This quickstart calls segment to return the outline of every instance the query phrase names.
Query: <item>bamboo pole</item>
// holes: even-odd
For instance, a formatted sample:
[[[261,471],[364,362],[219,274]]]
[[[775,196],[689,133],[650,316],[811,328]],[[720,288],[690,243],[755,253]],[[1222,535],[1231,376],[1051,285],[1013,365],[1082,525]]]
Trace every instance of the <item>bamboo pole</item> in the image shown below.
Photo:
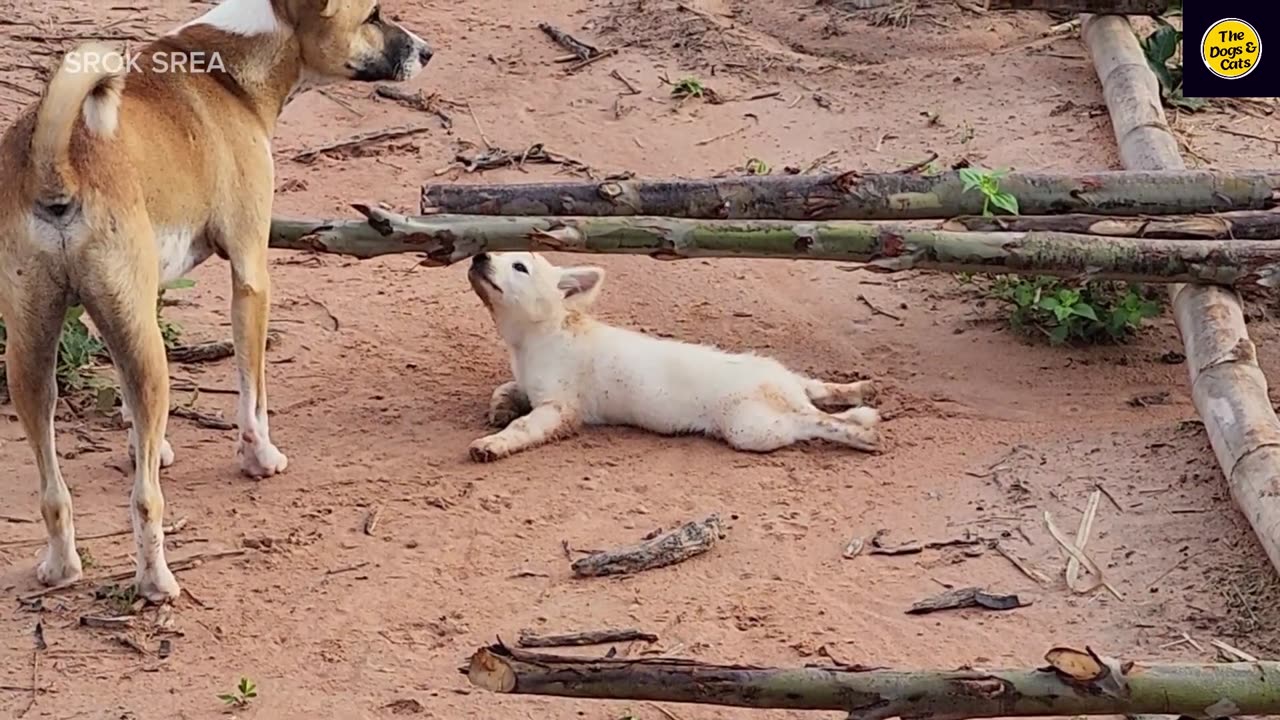
[[[366,222],[324,223],[278,219],[273,225],[270,247],[338,253],[368,258],[391,253],[424,253],[427,266],[447,266],[484,251],[532,250],[611,254],[644,254],[659,259],[722,257],[826,260],[868,264],[871,271],[891,272],[914,269],[962,272],[1037,274],[1148,282],[1207,282],[1259,289],[1280,284],[1280,243],[1260,241],[1198,241],[1108,237],[1044,231],[1020,232],[953,232],[901,225],[852,222],[806,222],[751,220],[699,220],[659,217],[593,217],[429,216],[412,218],[365,206],[356,206],[367,218]]]
[[[601,216],[640,215],[712,219],[861,220],[909,220],[984,214],[984,195],[966,187],[960,171],[928,176],[903,173],[846,173],[819,175],[752,176],[685,180],[643,180],[514,184],[428,184],[422,190],[421,213],[536,216]],[[1021,215],[1088,213],[1132,216],[1200,213],[1268,209],[1280,203],[1280,170],[1227,173],[1183,170],[1179,172],[1137,172],[1107,171],[1074,175],[1039,173],[1010,173],[998,179],[999,189],[1016,197]]]
[[[552,655],[510,648],[501,643],[476,651],[462,671],[473,685],[492,692],[597,699],[662,701],[736,707],[849,712],[849,720],[881,720],[898,717],[926,720],[956,720],[965,718],[1142,714],[1170,714],[1197,717],[1280,713],[1280,662],[1148,665],[1121,661],[1067,648],[1055,648],[1046,654],[1047,667],[1036,669],[933,671],[910,671],[838,667],[770,668],[708,664],[684,659],[590,658]]]
[[[1183,339],[1194,402],[1236,502],[1246,516],[1275,567],[1280,571],[1280,423],[1269,401],[1267,381],[1257,362],[1256,348],[1246,331],[1239,295],[1225,288],[1191,285],[1173,285],[1168,288],[1177,327]],[[1160,90],[1127,20],[1119,16],[1082,16],[1082,37],[1092,56],[1113,123],[1123,165],[1130,170],[1181,170],[1186,168],[1162,110]]]

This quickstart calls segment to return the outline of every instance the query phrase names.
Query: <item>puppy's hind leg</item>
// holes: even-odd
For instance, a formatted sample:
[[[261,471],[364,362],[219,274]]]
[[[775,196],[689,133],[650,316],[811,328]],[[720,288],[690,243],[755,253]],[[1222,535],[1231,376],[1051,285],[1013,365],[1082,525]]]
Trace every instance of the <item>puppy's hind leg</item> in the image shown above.
[[[130,505],[137,560],[135,582],[140,596],[157,603],[177,599],[180,587],[166,563],[163,528],[165,505],[159,475],[169,409],[168,369],[165,348],[154,308],[158,289],[158,268],[152,232],[145,219],[117,219],[113,229],[88,242],[77,262],[80,272],[80,292],[89,313],[106,342],[121,379],[124,399],[132,416],[135,475]]]
[[[869,452],[879,449],[879,439],[876,427],[879,420],[878,413],[873,409],[864,407],[856,408],[834,416],[815,410],[786,410],[761,402],[742,403],[732,412],[722,432],[729,445],[739,450],[766,453],[806,440],[825,439]]]
[[[32,277],[45,274],[37,267],[25,273],[27,280],[21,287],[0,289],[15,302],[1,304],[7,332],[5,356],[8,390],[35,458],[40,481],[40,508],[46,527],[48,542],[36,571],[38,580],[45,585],[58,585],[78,580],[82,574],[82,564],[76,549],[71,495],[61,474],[55,449],[54,416],[58,392],[56,377],[57,352],[67,305],[65,289],[50,279]]]
[[[877,391],[873,382],[869,380],[859,381],[851,383],[830,383],[806,378],[804,382],[806,395],[815,406],[828,408],[837,407],[847,408],[867,405],[875,399]]]

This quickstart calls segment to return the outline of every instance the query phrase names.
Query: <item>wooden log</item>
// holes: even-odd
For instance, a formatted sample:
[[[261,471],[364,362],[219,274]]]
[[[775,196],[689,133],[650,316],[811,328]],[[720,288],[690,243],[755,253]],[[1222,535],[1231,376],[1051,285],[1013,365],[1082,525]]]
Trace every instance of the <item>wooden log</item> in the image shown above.
[[[1026,10],[1127,15],[1147,15],[1151,16],[1162,15],[1167,12],[1170,6],[1170,0],[990,0],[987,6],[989,10]]]
[[[963,216],[944,221],[940,228],[951,231],[1012,232],[1048,231],[1122,237],[1139,237],[1163,239],[1205,239],[1280,240],[1280,211],[1243,211],[1209,215],[1173,215],[1132,217],[1080,214],[1032,216]]]
[[[938,219],[984,213],[984,194],[966,187],[958,171],[929,176],[903,173],[866,174],[847,172],[841,174],[760,176],[683,180],[643,180],[517,184],[435,184],[423,186],[422,214],[597,216],[643,215],[707,219],[872,220]],[[1102,172],[1071,175],[1039,173],[1010,173],[999,180],[999,189],[1017,197],[1020,215],[1076,213],[1110,214],[1127,216],[1202,213],[1268,209],[1280,203],[1280,170],[1227,173],[1185,170],[1178,172]]]
[[[596,577],[621,574],[631,574],[673,565],[709,551],[724,534],[719,518],[715,513],[702,520],[686,523],[673,530],[649,538],[636,545],[614,550],[596,552],[580,558],[572,563],[572,570],[577,577]]]
[[[1046,654],[1049,667],[1034,669],[934,671],[930,670],[901,671],[850,667],[810,667],[789,669],[703,663],[685,659],[583,658],[529,652],[498,644],[476,651],[461,670],[473,685],[492,692],[580,698],[687,703],[736,707],[849,712],[850,720],[881,720],[894,717],[948,720],[967,718],[1137,714],[1170,714],[1219,718],[1233,715],[1280,713],[1280,662],[1151,665],[1102,657],[1093,653],[1058,647]]]
[[[1239,296],[1226,288],[1191,285],[1173,285],[1168,288],[1176,325],[1183,340],[1193,399],[1235,501],[1249,521],[1274,566],[1280,571],[1280,424],[1268,396],[1268,383],[1257,362],[1256,348],[1247,333]],[[1118,16],[1084,16],[1081,33],[1102,83],[1123,165],[1132,170],[1180,170],[1186,167],[1164,115],[1159,87],[1127,20]]]
[[[651,217],[598,217],[430,216],[412,218],[358,205],[367,222],[316,222],[278,220],[273,227],[270,247],[347,254],[365,258],[394,253],[424,253],[427,266],[448,266],[484,251],[528,250],[610,254],[643,254],[663,260],[714,257],[826,260],[865,263],[868,270],[882,272],[922,269],[952,272],[1036,274],[1161,283],[1194,281],[1252,288],[1270,288],[1280,281],[1280,243],[1261,241],[1199,241],[1109,237],[1043,231],[1021,232],[952,232],[912,226],[854,222],[722,221]]]

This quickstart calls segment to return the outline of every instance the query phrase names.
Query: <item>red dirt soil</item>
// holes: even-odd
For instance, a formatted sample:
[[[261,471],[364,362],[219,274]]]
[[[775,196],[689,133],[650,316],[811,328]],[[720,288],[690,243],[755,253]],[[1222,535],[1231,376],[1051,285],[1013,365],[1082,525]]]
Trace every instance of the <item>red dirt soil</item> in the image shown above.
[[[1275,653],[1276,582],[1246,523],[1233,505],[1188,396],[1180,343],[1167,312],[1126,347],[1065,350],[1023,340],[1003,327],[1003,311],[943,274],[868,275],[821,263],[594,258],[611,273],[598,311],[605,319],[685,339],[765,352],[819,377],[878,379],[887,449],[874,457],[821,443],[753,457],[702,438],[665,439],[626,429],[601,429],[488,466],[469,462],[466,445],[481,434],[489,391],[509,377],[503,349],[461,268],[423,269],[409,255],[368,262],[273,252],[273,323],[281,335],[268,367],[273,437],[291,460],[287,474],[257,483],[238,475],[231,434],[174,417],[169,430],[178,461],[163,473],[169,518],[189,521],[169,539],[170,559],[241,547],[248,553],[178,573],[189,592],[171,611],[173,635],[155,635],[150,608],[129,647],[117,631],[79,627],[80,615],[111,611],[85,591],[49,596],[38,613],[15,599],[37,588],[33,568],[41,536],[33,461],[11,406],[0,417],[0,587],[11,604],[0,614],[0,713],[31,718],[214,718],[242,675],[260,687],[244,718],[640,718],[802,718],[806,714],[654,705],[493,695],[470,688],[456,668],[478,647],[528,628],[549,633],[630,625],[658,633],[660,642],[618,651],[667,651],[701,660],[780,665],[840,662],[912,668],[1037,665],[1051,645],[1079,645],[1135,659],[1211,660],[1215,637],[1257,654]],[[1042,38],[1054,21],[1041,13],[982,14],[942,1],[919,6],[908,27],[879,27],[834,5],[779,0],[466,2],[387,0],[386,8],[435,44],[437,58],[409,88],[436,94],[453,127],[352,84],[305,95],[287,109],[276,137],[279,214],[346,218],[361,200],[413,213],[422,182],[529,181],[564,176],[555,165],[440,175],[462,143],[520,149],[539,143],[586,163],[598,177],[627,170],[649,178],[738,172],[754,156],[774,166],[899,169],[937,152],[941,167],[965,158],[988,167],[1072,171],[1118,167],[1113,138],[1092,67],[1076,35]],[[128,4],[62,0],[43,5],[1,1],[0,120],[7,122],[38,93],[43,70],[81,36],[151,38],[208,7],[183,0]],[[107,420],[65,413],[57,437],[82,536],[128,529],[125,432]],[[725,518],[729,534],[710,554],[626,579],[572,579],[563,549],[613,547],[714,511]],[[1235,108],[1175,118],[1196,166],[1241,168],[1274,164],[1276,144],[1222,133],[1220,127],[1276,138],[1275,116]],[[1046,510],[1071,535],[1094,488],[1106,489],[1089,548],[1121,596],[1073,594],[1062,581],[1065,558],[1044,529]],[[227,266],[216,259],[194,272],[195,288],[170,293],[189,302],[165,311],[194,340],[229,338]],[[1040,587],[995,552],[961,548],[842,560],[847,541],[885,529],[887,542],[954,539],[969,531],[993,538],[1054,582]],[[951,586],[974,584],[1034,601],[1020,610],[904,615],[911,603]],[[234,418],[233,366],[228,362],[171,369],[198,410]],[[427,123],[430,131],[305,163],[290,160],[297,151],[384,127]],[[569,76],[539,21],[618,52]],[[95,561],[90,576],[132,569],[128,536],[82,542]],[[1251,330],[1269,377],[1280,377],[1271,309],[1250,305]],[[663,78],[696,75],[731,102],[673,102]],[[33,630],[40,621],[48,648],[40,654],[33,702]],[[372,536],[362,529],[373,511],[382,513]],[[161,636],[172,642],[168,658],[156,656]],[[615,70],[641,91],[629,96]]]

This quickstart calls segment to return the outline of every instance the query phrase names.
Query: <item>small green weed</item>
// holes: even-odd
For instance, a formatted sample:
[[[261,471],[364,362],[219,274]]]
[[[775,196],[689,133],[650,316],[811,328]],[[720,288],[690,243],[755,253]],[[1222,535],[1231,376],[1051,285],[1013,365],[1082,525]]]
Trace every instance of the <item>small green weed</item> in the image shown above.
[[[745,170],[748,175],[759,176],[769,175],[771,172],[771,167],[762,160],[755,158],[751,158],[746,163]]]
[[[180,278],[161,286],[157,301],[157,317],[166,348],[171,349],[179,345],[183,330],[180,324],[163,317],[164,297],[167,290],[185,289],[194,287],[195,281],[184,278]]]
[[[229,707],[242,708],[247,707],[253,699],[258,696],[257,688],[255,684],[247,678],[242,677],[237,686],[234,693],[221,694],[216,697]]]
[[[958,171],[965,191],[978,190],[984,197],[982,215],[991,215],[992,206],[1002,210],[1009,214],[1015,215],[1019,214],[1019,205],[1016,197],[1000,188],[1000,180],[1007,175],[1008,170],[987,170],[979,168],[964,168]]]
[[[706,92],[707,89],[703,83],[697,78],[690,76],[681,79],[674,84],[671,93],[672,96],[680,99],[691,98],[702,98]]]
[[[132,585],[113,585],[100,586],[95,592],[95,598],[104,602],[116,616],[134,615],[134,607],[139,598],[136,586]]]
[[[1011,306],[1010,323],[1015,330],[1031,335],[1044,334],[1052,344],[1081,343],[1092,344],[1124,342],[1139,328],[1144,320],[1159,315],[1160,305],[1146,294],[1141,286],[1111,282],[1090,282],[1081,287],[1070,287],[1059,278],[1044,276],[1029,278],[1007,275],[994,278],[988,295]]]

